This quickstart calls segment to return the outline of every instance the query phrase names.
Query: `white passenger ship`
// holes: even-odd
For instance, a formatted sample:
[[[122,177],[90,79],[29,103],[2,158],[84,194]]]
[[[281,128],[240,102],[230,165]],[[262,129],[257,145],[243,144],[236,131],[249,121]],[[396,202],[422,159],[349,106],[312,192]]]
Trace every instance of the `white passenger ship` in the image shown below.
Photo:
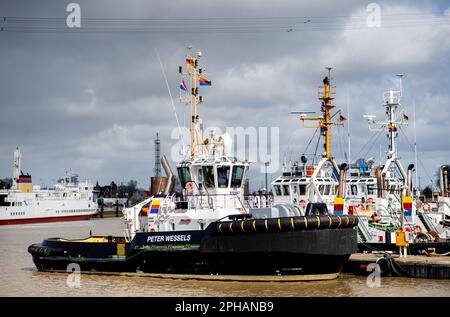
[[[97,213],[97,205],[93,185],[87,182],[79,182],[78,174],[67,174],[62,178],[50,189],[42,189],[38,186],[32,184],[32,179],[30,175],[22,173],[20,169],[21,152],[17,147],[14,153],[13,179],[11,189],[0,189],[0,225],[46,222],[52,222],[82,220],[88,219]]]

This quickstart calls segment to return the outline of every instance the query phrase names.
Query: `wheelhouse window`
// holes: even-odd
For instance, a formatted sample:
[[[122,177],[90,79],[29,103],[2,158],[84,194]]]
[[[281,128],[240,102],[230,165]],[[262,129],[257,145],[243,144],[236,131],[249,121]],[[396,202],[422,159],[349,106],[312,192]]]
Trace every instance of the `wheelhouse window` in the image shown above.
[[[324,190],[325,186],[323,185],[319,185],[318,191],[319,191],[321,195],[324,195]]]
[[[398,190],[397,189],[395,185],[391,185],[389,186],[390,192],[390,193],[394,193]]]
[[[234,166],[233,169],[231,183],[231,187],[235,188],[237,187],[241,187],[244,174],[244,166]]]
[[[202,183],[203,181],[203,171],[202,169],[198,169],[197,176],[199,183]]]
[[[276,196],[281,196],[282,194],[281,195],[281,190],[280,185],[274,185],[275,193]]]
[[[185,187],[186,183],[192,180],[190,172],[189,167],[177,167],[179,178],[183,189]]]
[[[350,186],[351,194],[352,196],[356,196],[358,193],[357,189],[357,185],[352,185]]]
[[[220,188],[227,188],[228,186],[230,175],[230,166],[223,166],[217,168],[218,186]]]
[[[289,185],[283,185],[283,195],[288,196],[290,195]]]
[[[360,187],[360,189],[361,195],[365,195],[366,193],[366,185],[364,184],[363,183]]]
[[[204,181],[206,187],[210,188],[214,188],[215,186],[214,174],[214,170],[213,166],[204,166],[202,167],[203,171]]]
[[[367,194],[370,195],[374,195],[375,193],[375,185],[373,184],[368,184],[367,187]]]
[[[299,185],[299,195],[306,195],[306,185]]]

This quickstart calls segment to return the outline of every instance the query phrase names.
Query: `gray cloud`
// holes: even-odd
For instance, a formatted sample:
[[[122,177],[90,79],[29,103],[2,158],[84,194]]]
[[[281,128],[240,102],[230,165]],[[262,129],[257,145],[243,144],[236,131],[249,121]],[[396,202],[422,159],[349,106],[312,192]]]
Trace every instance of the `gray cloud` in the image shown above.
[[[168,154],[174,141],[169,137],[176,124],[171,105],[154,48],[159,51],[173,93],[177,98],[179,80],[177,68],[184,60],[184,45],[190,44],[204,53],[202,63],[214,85],[201,90],[207,102],[200,107],[206,125],[222,127],[233,126],[280,126],[280,157],[295,161],[301,154],[314,131],[301,128],[298,118],[288,114],[292,110],[319,110],[316,90],[324,75],[324,67],[331,64],[338,93],[335,103],[347,113],[347,94],[350,101],[350,125],[353,159],[372,134],[362,116],[370,112],[383,119],[382,92],[395,85],[393,75],[401,72],[406,74],[404,82],[404,110],[410,118],[410,125],[404,131],[412,143],[414,136],[412,126],[414,102],[416,106],[417,143],[420,157],[431,177],[440,164],[448,163],[450,148],[443,139],[450,133],[449,55],[450,51],[449,23],[422,22],[419,14],[433,14],[436,19],[450,16],[447,1],[399,1],[379,2],[386,25],[378,29],[364,27],[365,4],[358,1],[301,2],[287,1],[229,1],[220,4],[204,1],[110,1],[78,1],[82,9],[82,18],[179,18],[193,15],[203,18],[220,17],[231,18],[248,17],[249,21],[241,20],[236,26],[242,32],[183,32],[183,22],[177,22],[178,32],[68,33],[15,33],[1,32],[0,69],[0,108],[0,176],[10,176],[13,149],[19,145],[23,151],[23,167],[33,175],[36,181],[50,182],[68,169],[79,171],[83,177],[101,181],[137,179],[142,187],[148,187],[153,165],[153,138],[158,131],[162,139],[162,151]],[[6,16],[51,17],[66,18],[65,3],[57,1],[2,1],[0,11]],[[255,26],[254,18],[289,17],[329,17],[326,23],[314,20],[317,29],[303,29],[301,18],[291,25],[295,31],[260,32],[248,28]],[[340,160],[347,148],[347,127],[339,129],[335,138],[334,151]],[[264,185],[258,162],[252,169],[252,188]],[[406,164],[414,157],[401,134],[400,153]],[[382,135],[367,154],[379,159],[381,145],[386,146],[386,139]],[[182,121],[186,117],[185,106],[176,103],[176,110]],[[220,23],[213,19],[212,27],[233,26],[232,19]],[[427,173],[418,166],[423,186],[428,183]],[[411,17],[397,22],[388,17],[402,16]],[[283,19],[280,25],[289,27],[289,20]]]

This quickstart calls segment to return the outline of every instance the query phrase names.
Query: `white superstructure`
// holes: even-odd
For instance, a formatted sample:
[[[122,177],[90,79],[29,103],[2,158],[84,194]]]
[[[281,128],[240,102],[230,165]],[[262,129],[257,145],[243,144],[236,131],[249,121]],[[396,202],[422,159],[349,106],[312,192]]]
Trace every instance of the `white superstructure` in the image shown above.
[[[61,178],[51,189],[42,189],[38,186],[32,184],[31,175],[20,172],[20,164],[21,154],[19,149],[17,148],[14,153],[13,177],[11,189],[0,189],[0,224],[13,224],[43,222],[62,221],[88,219],[97,212],[97,204],[92,183],[86,182],[80,182],[76,173],[68,174]]]

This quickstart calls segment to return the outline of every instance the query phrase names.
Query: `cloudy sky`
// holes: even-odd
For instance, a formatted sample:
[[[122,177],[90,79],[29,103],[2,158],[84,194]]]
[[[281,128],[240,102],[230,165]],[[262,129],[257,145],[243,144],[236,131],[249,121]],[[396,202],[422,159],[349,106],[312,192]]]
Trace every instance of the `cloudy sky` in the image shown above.
[[[351,152],[352,160],[363,156],[384,159],[387,140],[383,134],[369,146],[364,144],[375,134],[369,130],[363,115],[374,114],[383,119],[382,92],[396,85],[395,74],[404,73],[402,109],[411,119],[404,131],[410,142],[414,141],[413,110],[415,104],[419,174],[422,187],[429,184],[439,166],[449,162],[450,146],[446,139],[450,134],[450,5],[448,1],[377,1],[381,11],[380,27],[369,27],[367,23],[369,1],[241,1],[77,1],[81,9],[81,29],[66,28],[66,7],[70,1],[26,1],[2,0],[0,6],[2,19],[0,37],[0,177],[11,177],[13,149],[18,145],[23,152],[22,169],[31,173],[36,183],[50,184],[67,170],[79,172],[83,178],[102,183],[136,179],[141,187],[148,187],[154,164],[154,137],[158,131],[162,141],[162,153],[169,153],[175,141],[170,137],[176,121],[155,50],[159,51],[175,101],[176,111],[183,125],[186,108],[177,102],[179,80],[178,67],[184,60],[186,44],[203,53],[202,63],[214,85],[201,91],[206,101],[200,110],[206,126],[227,127],[280,127],[279,160],[298,160],[314,131],[302,128],[297,117],[289,114],[291,110],[318,110],[317,89],[325,74],[324,66],[332,66],[337,92],[336,105],[350,114]],[[347,127],[337,129],[333,149],[338,161],[342,161],[347,150]],[[400,134],[400,153],[405,166],[415,159],[404,136]],[[263,186],[264,178],[257,161],[252,167],[251,189]]]

